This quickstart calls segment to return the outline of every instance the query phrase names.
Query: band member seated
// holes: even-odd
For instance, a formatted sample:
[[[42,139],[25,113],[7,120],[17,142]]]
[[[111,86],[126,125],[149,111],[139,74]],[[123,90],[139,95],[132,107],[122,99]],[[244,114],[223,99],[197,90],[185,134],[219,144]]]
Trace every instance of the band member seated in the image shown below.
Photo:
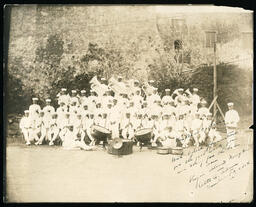
[[[57,113],[53,113],[52,116],[52,118],[50,124],[49,132],[48,134],[50,143],[49,141],[49,145],[51,146],[54,145],[54,142],[57,138],[59,133],[59,129],[57,125],[57,118],[58,114]]]
[[[195,113],[195,117],[192,121],[191,126],[191,131],[194,142],[195,141],[194,145],[198,146],[197,147],[199,146],[200,130],[202,127],[202,120],[198,117],[201,115],[197,112]]]
[[[84,140],[78,139],[73,130],[73,125],[71,124],[67,124],[66,127],[66,131],[63,137],[63,141],[62,145],[64,148],[65,149],[70,149],[79,148],[85,150],[90,150],[94,149],[92,147],[85,144]]]
[[[70,123],[70,113],[68,112],[65,113],[65,118],[61,120],[60,121],[58,124],[58,125],[60,129],[59,136],[62,142],[63,143],[65,135],[67,132],[67,127]]]
[[[29,116],[29,110],[25,110],[25,112],[24,110],[25,116],[22,117],[20,121],[20,125],[19,126],[23,134],[26,144],[26,145],[30,145],[32,140],[30,140],[31,136],[29,134],[30,130],[29,130],[31,127],[31,120]]]
[[[77,114],[77,118],[73,121],[74,130],[74,134],[77,139],[84,140],[85,134],[85,132],[83,130],[83,123],[82,116],[81,114]]]
[[[130,139],[131,141],[134,137],[134,133],[133,122],[131,120],[131,113],[128,109],[125,113],[125,117],[122,119],[121,126],[120,126],[122,131],[121,133],[123,138],[126,139]]]
[[[137,111],[136,115],[136,119],[134,121],[134,127],[135,131],[145,128],[143,126],[143,120],[142,111],[140,110],[138,111]]]
[[[172,128],[173,127],[169,126],[165,128],[161,134],[161,136],[158,140],[161,144],[164,147],[168,147],[172,148],[177,146],[176,139],[173,137],[171,131],[172,133]]]
[[[161,133],[161,125],[159,119],[159,114],[158,116],[157,112],[153,112],[151,116],[151,120],[149,122],[151,126],[149,127],[152,128],[153,132],[152,143],[152,147],[156,147],[157,145],[157,143],[156,142],[159,137],[160,137]]]
[[[84,139],[86,144],[90,144],[88,145],[93,146],[95,145],[95,140],[93,136],[92,135],[92,126],[95,125],[94,113],[92,112],[89,113],[89,118],[85,120],[84,120],[83,124],[83,128],[85,132],[85,137]]]
[[[212,115],[210,112],[208,115],[207,113],[208,127],[208,131],[209,145],[212,146],[217,142],[221,140],[221,137],[218,131],[217,132],[216,124],[213,120],[212,122]]]
[[[39,113],[39,117],[36,121],[34,132],[34,136],[37,141],[35,144],[36,145],[41,145],[46,137],[46,128],[44,122],[44,113],[42,109]],[[39,135],[40,133],[40,137],[39,139]]]

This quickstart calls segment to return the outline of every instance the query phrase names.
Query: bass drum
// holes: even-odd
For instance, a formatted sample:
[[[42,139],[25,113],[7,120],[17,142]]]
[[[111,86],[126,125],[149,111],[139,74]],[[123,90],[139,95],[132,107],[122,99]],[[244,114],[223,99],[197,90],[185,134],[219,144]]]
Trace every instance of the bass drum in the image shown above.
[[[149,143],[152,137],[152,133],[153,133],[151,128],[146,128],[138,130],[135,133],[135,137],[137,140],[137,141],[145,144]]]

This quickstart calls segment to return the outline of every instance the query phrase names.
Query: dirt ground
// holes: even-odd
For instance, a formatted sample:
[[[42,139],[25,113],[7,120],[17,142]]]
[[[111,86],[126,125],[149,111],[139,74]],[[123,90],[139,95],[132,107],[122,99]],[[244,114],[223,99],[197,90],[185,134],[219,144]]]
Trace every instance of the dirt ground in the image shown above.
[[[156,151],[143,148],[142,152],[134,145],[132,154],[120,157],[112,155],[101,149],[94,151],[70,150],[65,150],[58,146],[26,146],[20,143],[8,143],[6,150],[7,195],[5,199],[9,202],[244,202],[250,200],[252,195],[252,177],[253,173],[252,154],[252,144],[249,145],[249,150],[244,153],[240,156],[241,161],[248,160],[249,165],[238,171],[233,179],[227,179],[212,188],[197,188],[189,181],[192,175],[200,174],[200,167],[191,168],[188,172],[177,174],[174,169],[172,159],[178,155],[158,155]],[[252,138],[252,130],[244,129],[239,131],[237,138],[239,146],[233,150],[227,150],[223,153],[216,156],[220,159],[225,156],[233,155],[245,148],[247,149],[248,137]],[[193,149],[192,147],[184,152],[184,158]],[[224,146],[226,142],[225,140],[220,143]]]

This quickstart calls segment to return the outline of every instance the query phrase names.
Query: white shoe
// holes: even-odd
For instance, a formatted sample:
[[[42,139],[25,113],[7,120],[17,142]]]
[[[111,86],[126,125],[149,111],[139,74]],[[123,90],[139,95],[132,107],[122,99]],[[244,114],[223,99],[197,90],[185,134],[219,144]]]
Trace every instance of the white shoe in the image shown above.
[[[26,142],[27,147],[28,146],[32,144],[30,142]]]
[[[157,145],[154,141],[152,144],[152,147],[157,147]]]
[[[55,144],[53,142],[49,142],[49,146],[53,146]]]

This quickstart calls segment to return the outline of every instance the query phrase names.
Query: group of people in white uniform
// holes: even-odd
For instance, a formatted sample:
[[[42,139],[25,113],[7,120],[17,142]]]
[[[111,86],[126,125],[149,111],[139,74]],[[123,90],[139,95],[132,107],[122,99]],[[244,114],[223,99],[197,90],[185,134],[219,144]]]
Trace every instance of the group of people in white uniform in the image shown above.
[[[131,93],[114,93],[111,89],[107,90],[101,95],[97,94],[95,90],[91,89],[89,96],[84,89],[79,92],[75,90],[71,90],[71,95],[68,94],[66,88],[62,88],[60,92],[57,96],[59,106],[55,109],[51,104],[51,99],[45,99],[46,105],[42,109],[38,103],[38,98],[32,98],[33,103],[29,106],[20,122],[20,127],[27,145],[35,144],[39,145],[46,143],[51,146],[60,143],[65,149],[79,148],[87,150],[93,149],[97,141],[93,134],[92,128],[96,125],[103,127],[111,132],[111,138],[118,138],[129,139],[137,143],[135,133],[141,129],[152,128],[152,137],[150,141],[152,146],[160,146],[173,147],[178,146],[187,147],[191,145],[199,146],[202,145],[213,145],[222,139],[216,127],[212,114],[207,107],[207,102],[198,95],[198,89],[194,87],[192,93],[188,90],[180,88],[175,90],[171,93],[171,89],[165,89],[165,93],[162,98],[158,93],[158,89],[153,86],[154,81],[149,81],[149,86],[152,92],[142,96],[142,89],[138,81],[134,79],[134,86]],[[235,148],[236,130],[239,119],[239,114],[233,109],[234,103],[228,103],[228,110],[225,115],[225,121],[227,132],[227,148]],[[123,84],[121,76],[118,80],[120,84]]]

